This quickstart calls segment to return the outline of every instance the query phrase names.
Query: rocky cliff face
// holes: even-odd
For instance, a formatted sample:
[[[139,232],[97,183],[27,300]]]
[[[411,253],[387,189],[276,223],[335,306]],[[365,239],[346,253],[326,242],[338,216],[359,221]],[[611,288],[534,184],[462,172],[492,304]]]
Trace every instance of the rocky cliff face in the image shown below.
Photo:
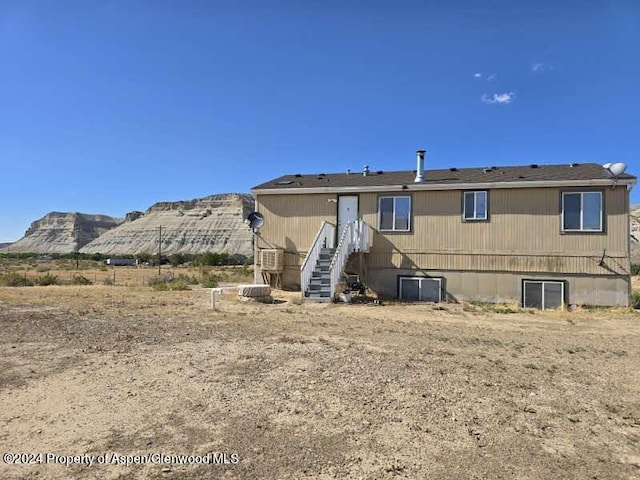
[[[161,202],[155,204],[145,212],[131,212],[126,215],[124,222],[117,227],[107,232],[81,249],[82,253],[122,254],[157,253],[160,236],[160,227],[162,227],[162,252],[166,254],[177,253],[203,253],[209,251],[219,253],[240,254],[248,256],[252,255],[252,232],[244,222],[245,216],[254,209],[254,200],[249,194],[219,194],[189,201]]]
[[[20,252],[47,253],[70,253],[75,251],[94,240],[107,231],[117,226],[121,220],[104,215],[96,215],[77,213],[52,212],[32,223],[23,238],[10,245],[10,251],[15,253]],[[9,250],[5,247],[4,251]]]

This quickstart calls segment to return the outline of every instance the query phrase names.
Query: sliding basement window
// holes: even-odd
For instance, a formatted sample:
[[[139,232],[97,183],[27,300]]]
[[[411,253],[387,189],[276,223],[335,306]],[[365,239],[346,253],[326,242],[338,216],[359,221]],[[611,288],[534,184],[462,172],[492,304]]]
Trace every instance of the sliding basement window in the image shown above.
[[[410,277],[399,277],[399,283],[398,287],[399,291],[398,297],[402,300],[415,301],[436,302],[440,302],[442,298],[442,278]]]
[[[523,305],[525,308],[548,309],[561,309],[564,305],[565,283],[560,281],[545,281],[523,280]]]

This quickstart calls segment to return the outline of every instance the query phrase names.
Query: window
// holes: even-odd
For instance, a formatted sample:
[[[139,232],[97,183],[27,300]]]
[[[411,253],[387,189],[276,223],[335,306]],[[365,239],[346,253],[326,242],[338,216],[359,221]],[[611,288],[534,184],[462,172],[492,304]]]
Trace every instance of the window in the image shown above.
[[[541,281],[523,280],[523,306],[526,308],[549,309],[558,309],[563,307],[564,303],[564,282],[554,281]]]
[[[602,232],[602,192],[562,192],[562,230],[570,232],[572,231],[581,232]]]
[[[411,207],[411,197],[407,196],[394,196],[390,197],[379,197],[379,231],[393,231],[406,232],[410,231]]]
[[[487,220],[487,191],[471,191],[469,192],[464,192],[463,197],[463,220]]]
[[[399,277],[399,299],[413,301],[441,302],[442,278],[411,277]]]

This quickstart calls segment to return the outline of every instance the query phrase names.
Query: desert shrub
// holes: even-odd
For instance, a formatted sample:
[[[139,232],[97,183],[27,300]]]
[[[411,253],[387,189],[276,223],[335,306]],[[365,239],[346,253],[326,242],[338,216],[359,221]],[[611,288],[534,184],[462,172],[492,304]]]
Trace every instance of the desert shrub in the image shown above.
[[[6,286],[13,287],[33,286],[34,285],[33,281],[32,281],[25,276],[16,272],[11,272],[1,277],[0,278],[0,283]]]
[[[199,281],[196,276],[190,276],[183,273],[180,273],[176,279],[174,280],[184,283],[188,285],[196,285],[200,282]]]
[[[111,286],[115,285],[115,282],[113,278],[109,276],[104,278],[102,283],[107,286]]]
[[[157,291],[178,290],[178,291],[185,290],[190,290],[193,283],[197,284],[198,282],[196,278],[181,273],[176,279],[172,273],[166,273],[152,278],[148,282],[153,289]]]
[[[200,282],[202,287],[207,288],[214,288],[218,286],[221,281],[223,281],[223,276],[210,272],[200,273]]]
[[[640,291],[636,290],[632,292],[631,299],[631,304],[630,306],[634,309],[640,309]]]
[[[35,280],[35,283],[40,286],[45,286],[56,285],[60,282],[58,282],[58,277],[49,273],[46,273],[46,274],[39,277]]]
[[[71,282],[72,285],[92,285],[93,282],[84,276],[82,275],[77,274],[72,277]]]

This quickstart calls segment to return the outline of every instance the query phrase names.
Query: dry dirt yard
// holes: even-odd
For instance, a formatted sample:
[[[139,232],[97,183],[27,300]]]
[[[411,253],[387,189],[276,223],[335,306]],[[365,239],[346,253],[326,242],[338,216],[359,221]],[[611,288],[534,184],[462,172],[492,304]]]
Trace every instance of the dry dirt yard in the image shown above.
[[[57,286],[0,289],[0,452],[92,456],[94,464],[62,466],[35,456],[31,465],[0,465],[1,479],[108,479],[235,478],[242,479],[327,478],[622,479],[640,478],[640,316],[626,311],[494,314],[469,305],[296,305],[294,294],[278,293],[281,303],[270,305],[240,302],[226,294],[212,312],[207,289],[159,292],[144,287]],[[177,464],[173,459],[155,464],[118,464],[150,453],[168,455],[202,455],[216,452],[217,465]],[[108,464],[96,464],[101,454]]]

